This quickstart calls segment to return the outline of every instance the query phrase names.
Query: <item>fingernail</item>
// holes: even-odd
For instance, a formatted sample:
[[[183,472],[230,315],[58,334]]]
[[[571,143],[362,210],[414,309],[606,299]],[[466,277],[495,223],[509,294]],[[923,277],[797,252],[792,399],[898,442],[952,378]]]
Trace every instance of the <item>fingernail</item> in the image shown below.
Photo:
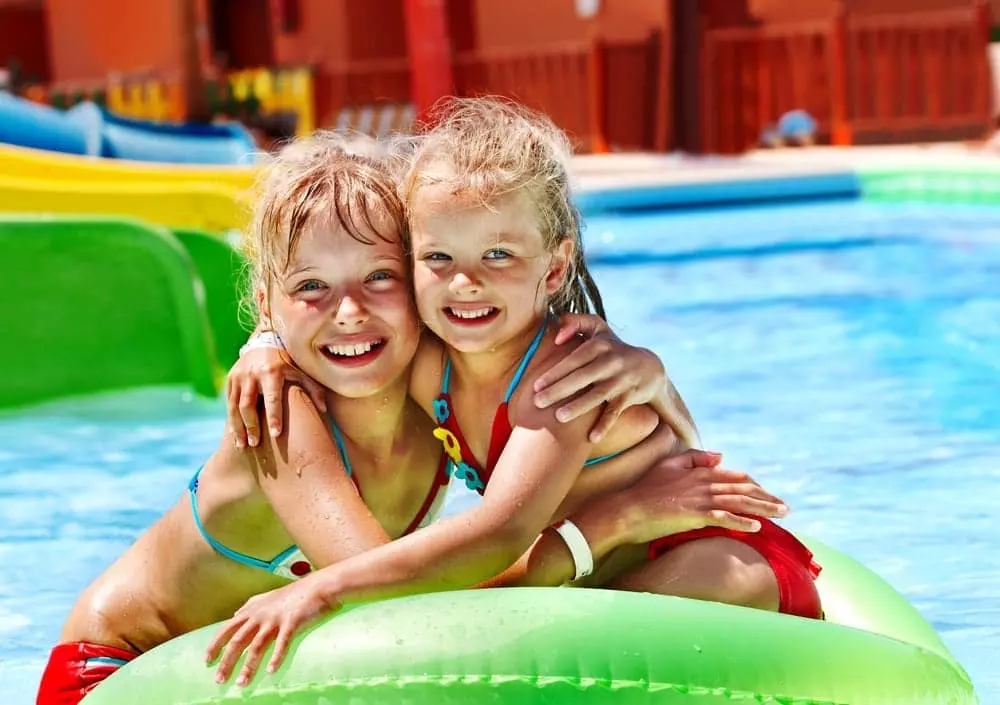
[[[778,515],[783,517],[787,515],[790,511],[790,508],[785,505],[780,505],[778,509]]]
[[[537,408],[547,408],[550,404],[549,400],[545,397],[541,396],[536,396],[535,403]]]
[[[271,437],[277,437],[280,433],[280,428],[276,426],[273,426],[269,427],[269,433]]]
[[[242,675],[241,676],[240,675],[235,683],[239,686],[243,686],[247,685],[248,680],[246,676]]]
[[[222,684],[225,682],[225,678],[220,674],[217,674],[215,680],[216,684]]]
[[[591,443],[598,443],[602,438],[602,434],[594,432],[589,435],[589,439]]]
[[[237,438],[234,442],[236,448],[240,450],[244,448],[242,439]]]
[[[751,531],[753,532],[757,532],[761,529],[761,525],[760,523],[755,521],[751,525]]]
[[[248,437],[249,444],[252,448],[253,447],[257,446],[258,442],[258,438],[252,435]]]

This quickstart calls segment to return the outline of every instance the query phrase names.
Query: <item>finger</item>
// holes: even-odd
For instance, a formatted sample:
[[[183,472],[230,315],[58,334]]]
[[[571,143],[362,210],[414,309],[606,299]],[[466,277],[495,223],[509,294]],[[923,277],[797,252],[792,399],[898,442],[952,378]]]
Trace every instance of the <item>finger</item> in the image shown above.
[[[261,387],[269,433],[273,437],[279,436],[282,430],[282,424],[283,412],[282,403],[284,383],[284,378],[280,375],[268,374],[261,379]]]
[[[585,319],[580,314],[564,314],[560,320],[560,327],[557,333],[554,341],[556,345],[560,345],[572,339],[578,335],[583,335],[583,328]]]
[[[252,378],[245,381],[241,389],[239,403],[239,411],[242,423],[246,430],[247,444],[252,447],[257,445],[260,437],[259,428],[259,418],[257,410],[259,390],[256,380]]]
[[[272,674],[279,669],[289,648],[294,630],[286,625],[284,623],[279,630],[275,644],[274,650],[267,666],[267,671]]]
[[[235,446],[239,449],[246,447],[246,434],[239,408],[239,403],[241,384],[230,379],[227,383],[227,424],[234,437]]]
[[[787,506],[783,499],[769,492],[759,485],[751,481],[746,483],[736,485],[731,487],[731,491],[722,491],[718,494],[737,494],[751,497],[776,504]]]
[[[599,443],[617,422],[624,411],[627,407],[625,403],[619,400],[614,400],[608,403],[600,417],[591,430],[589,437],[591,443]]]
[[[730,484],[753,484],[749,476],[745,473],[741,471],[735,471],[726,469],[719,467],[714,467],[710,469],[710,477],[713,483]]]
[[[244,620],[235,618],[229,620],[213,639],[207,647],[205,656],[206,662],[210,664],[217,659],[224,644],[228,642],[231,638],[244,624]]]
[[[760,530],[760,522],[749,517],[743,516],[721,509],[712,509],[707,514],[708,524],[710,525],[742,532],[754,533]]]
[[[789,512],[787,506],[780,502],[775,502],[742,495],[724,495],[715,498],[714,502],[715,506],[735,514],[749,514],[771,518],[781,518]]]
[[[712,468],[716,468],[721,462],[723,455],[719,453],[697,449],[690,449],[675,457],[686,463],[689,469],[697,467]],[[670,458],[666,462],[674,461],[674,458]]]
[[[598,408],[610,399],[623,398],[616,390],[607,384],[598,384],[593,386],[587,391],[559,407],[556,412],[556,418],[562,422],[568,422]]]
[[[327,412],[326,399],[326,388],[308,376],[303,376],[302,383],[317,409],[322,412]]]
[[[223,648],[217,668],[216,683],[225,683],[231,675],[235,666],[243,652],[252,639],[257,629],[257,623],[247,621],[234,633],[228,642]]]
[[[259,631],[248,648],[245,663],[236,681],[237,686],[245,686],[252,680],[263,658],[264,652],[272,639],[277,629],[275,626],[270,626]]]
[[[567,376],[584,369],[600,355],[605,351],[600,349],[600,344],[589,345],[584,343],[538,377],[533,386],[535,392],[539,392],[559,382]],[[548,396],[550,405],[553,401],[566,398],[564,385],[559,396],[553,396],[551,391]]]

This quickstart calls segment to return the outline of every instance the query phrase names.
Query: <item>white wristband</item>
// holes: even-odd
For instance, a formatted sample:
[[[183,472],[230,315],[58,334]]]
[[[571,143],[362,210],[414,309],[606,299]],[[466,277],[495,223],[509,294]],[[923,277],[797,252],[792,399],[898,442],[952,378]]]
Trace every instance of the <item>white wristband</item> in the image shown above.
[[[594,565],[593,554],[586,538],[580,530],[574,523],[567,519],[556,524],[552,527],[563,539],[573,558],[576,573],[574,581],[587,576],[593,572]]]
[[[277,333],[273,331],[264,331],[251,336],[247,343],[242,346],[238,355],[241,357],[246,353],[252,350],[260,348],[276,348],[280,350],[284,350],[284,345]]]

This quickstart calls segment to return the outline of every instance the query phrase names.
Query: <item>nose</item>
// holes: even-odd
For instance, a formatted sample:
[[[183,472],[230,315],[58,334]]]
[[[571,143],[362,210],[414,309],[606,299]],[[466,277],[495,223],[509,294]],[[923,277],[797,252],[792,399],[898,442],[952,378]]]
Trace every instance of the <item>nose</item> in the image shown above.
[[[369,316],[367,311],[361,303],[350,296],[344,296],[340,301],[335,312],[335,321],[339,327],[352,327],[362,325],[368,320]]]
[[[452,293],[458,295],[478,295],[482,290],[482,284],[472,273],[464,271],[458,271],[453,276],[449,285],[449,288]]]

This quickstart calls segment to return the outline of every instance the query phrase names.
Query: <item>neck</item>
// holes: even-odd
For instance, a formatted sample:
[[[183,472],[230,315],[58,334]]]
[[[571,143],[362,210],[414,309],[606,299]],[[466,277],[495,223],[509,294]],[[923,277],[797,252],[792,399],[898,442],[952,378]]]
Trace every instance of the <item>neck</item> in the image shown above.
[[[545,324],[543,320],[536,320],[534,325],[495,348],[483,352],[465,353],[449,348],[449,354],[456,373],[463,382],[463,386],[469,384],[488,389],[494,387],[500,383],[506,388],[513,376],[515,371],[541,327]]]
[[[405,426],[404,420],[407,406],[407,375],[402,375],[396,380],[375,394],[361,398],[346,398],[327,391],[327,409],[350,447],[358,449],[364,454],[380,459],[390,456],[399,433]]]

